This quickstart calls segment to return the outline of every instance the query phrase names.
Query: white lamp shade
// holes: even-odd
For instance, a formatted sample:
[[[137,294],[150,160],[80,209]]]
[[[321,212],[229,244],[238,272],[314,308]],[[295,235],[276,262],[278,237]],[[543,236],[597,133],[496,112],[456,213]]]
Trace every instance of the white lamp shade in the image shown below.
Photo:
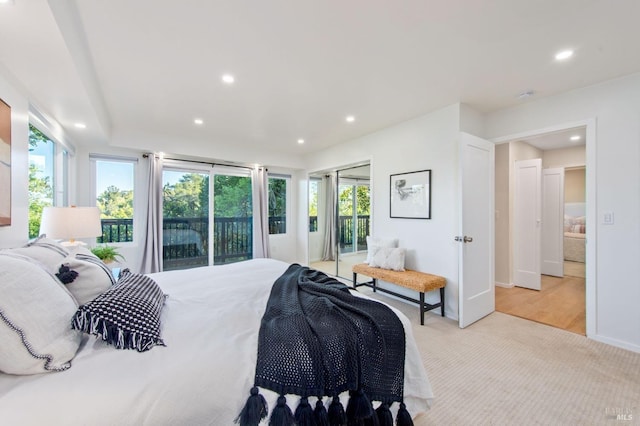
[[[88,238],[100,236],[102,233],[102,229],[100,215],[100,211],[98,207],[45,207],[43,210],[40,227],[40,234],[46,234],[47,238],[58,239],[68,239],[72,241],[79,238]]]

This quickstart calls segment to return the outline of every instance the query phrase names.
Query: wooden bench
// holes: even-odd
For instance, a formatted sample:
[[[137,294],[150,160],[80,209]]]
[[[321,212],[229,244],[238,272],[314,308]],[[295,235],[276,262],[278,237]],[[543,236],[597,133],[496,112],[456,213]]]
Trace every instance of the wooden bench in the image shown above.
[[[442,316],[444,316],[444,306],[445,296],[444,289],[447,281],[444,277],[416,271],[412,270],[396,271],[372,267],[363,263],[352,266],[353,278],[353,288],[355,289],[360,286],[366,286],[372,288],[374,293],[378,290],[415,303],[418,303],[420,308],[420,323],[424,326],[424,313],[435,308],[440,307]],[[419,300],[398,293],[384,288],[377,287],[377,279],[417,291],[419,292]],[[424,294],[436,289],[440,289],[440,303],[433,304],[429,304],[424,301]],[[361,274],[372,278],[372,281],[363,283],[357,283],[357,274]]]

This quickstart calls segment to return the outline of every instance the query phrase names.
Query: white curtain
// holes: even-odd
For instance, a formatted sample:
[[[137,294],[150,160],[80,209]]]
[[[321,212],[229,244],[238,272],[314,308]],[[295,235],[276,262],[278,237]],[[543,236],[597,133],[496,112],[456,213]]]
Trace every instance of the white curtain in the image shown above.
[[[256,167],[251,171],[252,181],[253,227],[253,258],[266,258],[270,257],[269,248],[269,230],[268,205],[269,201],[268,184],[268,176],[267,169],[263,167]]]
[[[323,250],[322,261],[335,261],[336,242],[335,238],[336,234],[336,213],[337,181],[335,175],[328,175],[324,177],[325,199],[325,223],[323,245]]]
[[[147,156],[148,171],[147,188],[148,202],[146,203],[147,209],[145,217],[145,221],[140,228],[146,230],[143,246],[141,266],[140,269],[141,273],[153,273],[162,271],[162,226],[163,222],[162,211],[162,175],[163,163],[161,158],[153,154]]]

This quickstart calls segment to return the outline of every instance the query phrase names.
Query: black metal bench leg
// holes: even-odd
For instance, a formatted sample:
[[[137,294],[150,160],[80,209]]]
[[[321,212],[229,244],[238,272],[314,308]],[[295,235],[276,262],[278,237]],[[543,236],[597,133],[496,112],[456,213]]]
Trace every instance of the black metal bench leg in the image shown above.
[[[353,272],[353,284],[352,282],[353,289],[356,289],[357,285],[356,286],[357,280],[357,273],[355,272]]]
[[[445,315],[445,289],[446,288],[442,287],[438,290],[440,290],[441,308],[441,316],[444,317]]]
[[[376,291],[377,279],[373,278],[372,281],[372,287],[374,294]]]
[[[424,326],[425,301],[424,303],[424,292],[420,292],[419,294],[420,314],[420,324]]]

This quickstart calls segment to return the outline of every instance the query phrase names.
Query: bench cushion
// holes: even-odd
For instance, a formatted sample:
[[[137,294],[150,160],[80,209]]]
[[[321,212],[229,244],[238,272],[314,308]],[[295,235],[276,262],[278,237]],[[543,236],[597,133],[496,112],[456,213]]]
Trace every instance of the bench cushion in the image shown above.
[[[422,272],[407,269],[401,272],[373,267],[363,263],[354,265],[352,269],[353,272],[392,283],[421,292],[428,292],[440,288],[445,287],[447,280],[443,277]]]

